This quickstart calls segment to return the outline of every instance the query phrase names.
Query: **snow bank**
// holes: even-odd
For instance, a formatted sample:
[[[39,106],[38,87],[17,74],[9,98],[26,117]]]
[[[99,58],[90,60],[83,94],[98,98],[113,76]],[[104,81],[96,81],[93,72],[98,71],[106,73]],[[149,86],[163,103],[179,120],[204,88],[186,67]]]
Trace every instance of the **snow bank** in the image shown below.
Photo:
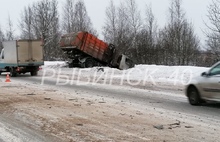
[[[171,66],[153,65],[136,65],[135,68],[128,70],[128,74],[130,71],[130,74],[131,78],[135,80],[139,80],[144,78],[153,79],[157,82],[169,82],[184,83],[188,82],[190,79],[201,74],[203,72],[209,69],[204,67],[186,66]]]
[[[67,65],[67,63],[63,61],[45,61],[44,64],[43,68],[60,68],[68,66]]]
[[[199,75],[203,72],[208,70],[209,69],[204,67],[186,66],[173,66],[151,65],[137,65],[133,68],[126,70],[120,70],[112,68],[106,67],[99,67],[80,69],[82,68],[68,68],[66,62],[46,62],[42,69],[57,69],[55,70],[63,75],[75,76],[77,75],[81,77],[93,78],[106,79],[114,79],[132,81],[141,82],[151,82],[153,83],[158,82],[180,84],[186,84],[194,77]]]

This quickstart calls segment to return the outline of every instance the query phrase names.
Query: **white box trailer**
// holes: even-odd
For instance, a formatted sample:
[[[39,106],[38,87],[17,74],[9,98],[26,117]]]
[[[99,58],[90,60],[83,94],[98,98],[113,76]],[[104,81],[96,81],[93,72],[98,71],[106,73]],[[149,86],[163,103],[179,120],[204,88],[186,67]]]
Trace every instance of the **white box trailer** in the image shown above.
[[[44,65],[43,55],[43,51],[42,42],[39,40],[17,40],[13,41],[4,41],[3,44],[3,48],[0,55],[0,73],[5,72],[10,72],[11,77],[12,76],[16,76],[18,74],[30,72],[32,76],[36,76],[39,69],[39,66]]]

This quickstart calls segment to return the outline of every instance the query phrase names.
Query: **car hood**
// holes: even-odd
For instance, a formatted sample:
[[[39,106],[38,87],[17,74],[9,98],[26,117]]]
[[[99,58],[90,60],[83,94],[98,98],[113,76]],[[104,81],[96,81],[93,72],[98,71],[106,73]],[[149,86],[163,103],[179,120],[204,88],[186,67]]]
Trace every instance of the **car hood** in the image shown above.
[[[202,81],[204,78],[203,76],[199,75],[193,77],[192,78],[189,82],[188,85],[193,84],[195,85]]]

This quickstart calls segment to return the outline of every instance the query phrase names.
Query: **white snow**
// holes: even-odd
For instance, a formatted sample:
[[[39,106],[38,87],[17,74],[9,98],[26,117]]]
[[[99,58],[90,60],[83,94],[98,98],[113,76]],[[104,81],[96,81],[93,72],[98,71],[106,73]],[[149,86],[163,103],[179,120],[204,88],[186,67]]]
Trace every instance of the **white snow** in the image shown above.
[[[104,70],[104,72],[98,69],[101,68],[103,68],[102,67],[86,68],[83,69],[79,68],[69,68],[67,67],[67,63],[63,61],[57,62],[52,62],[46,61],[44,66],[43,67],[43,72],[48,72],[48,70],[54,70],[53,72],[61,76],[70,76],[75,79],[83,77],[92,80],[96,81],[108,79],[109,81],[116,79],[120,81],[125,80],[130,83],[136,84],[141,83],[150,82],[154,84],[158,83],[159,82],[165,83],[180,84],[184,85],[188,83],[193,77],[198,76],[203,72],[208,70],[209,68],[204,67],[188,66],[174,66],[152,65],[137,65],[133,68],[126,70],[120,70],[112,68],[107,67],[103,67]],[[78,77],[73,77],[76,76]]]
[[[67,65],[67,63],[63,61],[46,61],[45,60],[44,65],[43,67],[50,68],[56,68],[63,67]]]

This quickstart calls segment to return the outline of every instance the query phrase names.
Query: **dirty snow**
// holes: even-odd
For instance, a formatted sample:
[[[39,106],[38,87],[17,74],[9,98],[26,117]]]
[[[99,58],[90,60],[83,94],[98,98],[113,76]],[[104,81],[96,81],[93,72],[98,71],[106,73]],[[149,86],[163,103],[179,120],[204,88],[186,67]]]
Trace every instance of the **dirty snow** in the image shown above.
[[[46,62],[40,71],[39,76],[33,79],[41,79],[45,76],[53,83],[58,77],[60,81],[71,80],[76,85],[78,80],[85,82],[89,80],[88,84],[84,85],[85,90],[76,89],[68,88],[62,89],[62,86],[40,86],[34,83],[27,83],[25,78],[21,78],[6,85],[3,80],[0,83],[1,90],[0,95],[0,118],[10,117],[11,121],[19,121],[23,126],[19,124],[19,128],[25,132],[29,129],[35,132],[27,132],[27,134],[33,134],[36,141],[52,141],[54,137],[58,141],[144,141],[217,141],[220,128],[218,125],[220,120],[204,115],[198,116],[188,113],[184,108],[188,108],[185,96],[181,95],[183,87],[191,78],[199,75],[209,68],[188,66],[170,66],[148,65],[136,65],[134,68],[124,71],[107,67],[103,67],[104,71],[98,67],[86,69],[74,68],[70,70],[65,62]],[[103,95],[106,88],[120,94],[135,94],[141,97],[147,94],[154,99],[145,102],[141,104],[126,100],[126,95],[123,96],[125,99],[115,99],[115,97],[109,95]],[[25,141],[27,135],[22,140],[19,136],[19,132],[10,131],[14,126],[6,127],[4,121],[0,120],[0,139],[6,142],[15,141]],[[156,99],[174,101],[182,104],[182,109],[180,112],[163,108],[163,103]],[[103,92],[97,93],[96,89],[101,89]],[[52,140],[47,139],[49,134]],[[94,89],[89,90],[88,86]],[[94,80],[97,84],[93,84]]]

